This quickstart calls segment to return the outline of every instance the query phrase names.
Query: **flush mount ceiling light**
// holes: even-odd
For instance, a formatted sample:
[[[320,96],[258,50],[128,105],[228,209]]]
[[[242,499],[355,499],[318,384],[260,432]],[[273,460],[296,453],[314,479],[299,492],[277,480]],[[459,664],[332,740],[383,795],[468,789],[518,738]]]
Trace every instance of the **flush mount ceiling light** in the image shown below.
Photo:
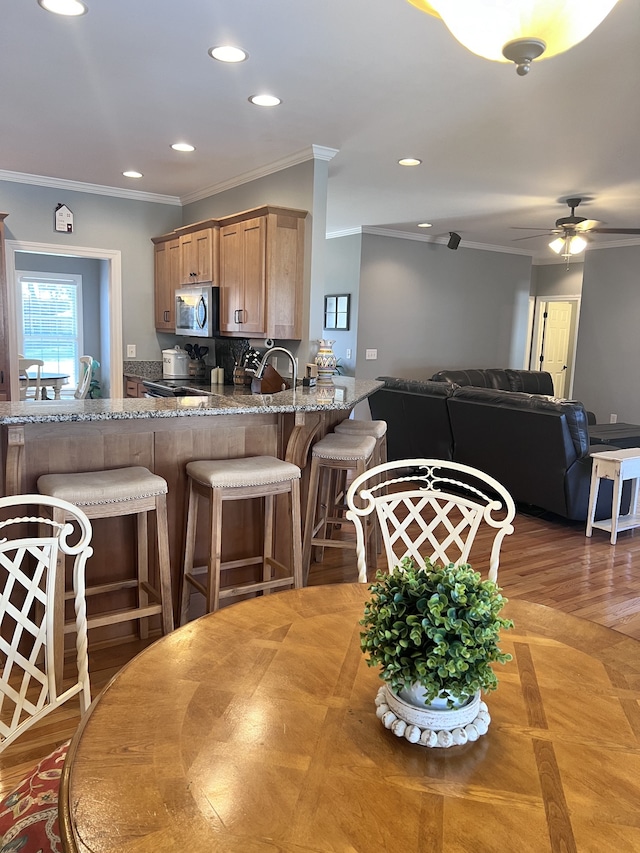
[[[87,8],[85,4],[79,0],[37,0],[40,6],[47,11],[57,14],[67,16],[79,16],[83,15],[87,12]]]
[[[278,105],[282,103],[281,99],[269,94],[258,94],[256,95],[250,96],[248,100],[252,103],[256,105],[263,106],[274,106]]]
[[[416,166],[421,164],[423,162],[419,159],[415,158],[403,158],[398,160],[398,164],[402,166]]]
[[[138,179],[143,177],[143,174],[138,171],[134,170],[127,170],[122,173],[125,177]]]
[[[587,240],[579,235],[569,233],[565,236],[558,237],[549,244],[549,247],[558,254],[560,254],[567,259],[572,255],[578,254],[586,248],[587,244]]]
[[[216,60],[229,63],[236,63],[244,61],[248,58],[247,52],[240,48],[230,45],[214,46],[208,50],[209,55]]]
[[[432,224],[431,223],[423,222],[424,223],[419,223],[418,222],[417,227],[422,228],[428,228],[432,227]]]
[[[196,149],[194,146],[188,143],[182,142],[171,144],[171,148],[176,151],[183,152],[192,152]]]
[[[529,72],[531,61],[542,55],[547,58],[566,51],[590,35],[616,5],[617,0],[507,0],[408,0],[417,8],[442,19],[455,38],[470,51],[487,59],[504,62],[511,61],[516,64],[518,74],[522,76]]]

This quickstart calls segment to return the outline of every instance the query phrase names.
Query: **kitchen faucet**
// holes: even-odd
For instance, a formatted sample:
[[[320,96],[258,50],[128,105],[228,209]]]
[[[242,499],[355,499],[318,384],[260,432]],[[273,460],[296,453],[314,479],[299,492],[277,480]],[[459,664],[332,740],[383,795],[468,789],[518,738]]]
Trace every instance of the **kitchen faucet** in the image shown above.
[[[276,352],[281,352],[288,356],[292,366],[292,390],[295,391],[297,382],[297,363],[292,353],[283,347],[275,346],[267,350],[262,359],[255,373],[255,378],[261,380],[268,358]]]

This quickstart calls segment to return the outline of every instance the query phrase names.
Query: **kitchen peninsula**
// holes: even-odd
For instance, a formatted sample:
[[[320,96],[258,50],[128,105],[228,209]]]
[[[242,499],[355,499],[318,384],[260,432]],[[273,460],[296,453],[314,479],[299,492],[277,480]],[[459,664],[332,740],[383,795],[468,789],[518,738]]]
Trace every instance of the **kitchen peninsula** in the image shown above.
[[[174,604],[177,600],[182,554],[185,510],[186,462],[201,458],[228,458],[261,455],[277,456],[305,468],[311,444],[349,415],[354,406],[375,391],[383,383],[338,376],[331,386],[302,387],[273,394],[250,394],[244,388],[213,386],[211,393],[180,397],[0,403],[0,432],[4,494],[36,493],[38,476],[48,473],[69,473],[143,465],[166,479],[168,486],[168,512]],[[135,545],[131,518],[105,519],[94,525],[94,556],[91,561],[91,572],[106,579],[133,565]],[[232,560],[246,548],[258,526],[257,509],[230,506],[226,529],[234,532],[224,538]],[[204,561],[202,545],[198,557]]]

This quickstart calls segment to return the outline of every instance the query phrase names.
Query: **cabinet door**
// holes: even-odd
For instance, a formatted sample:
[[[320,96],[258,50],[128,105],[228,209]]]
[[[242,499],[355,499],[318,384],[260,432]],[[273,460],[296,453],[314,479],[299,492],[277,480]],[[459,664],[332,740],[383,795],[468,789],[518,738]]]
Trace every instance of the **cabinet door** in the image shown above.
[[[240,323],[243,296],[242,275],[243,262],[242,253],[242,223],[226,226],[220,228],[220,332],[239,332],[241,328]]]
[[[244,289],[242,311],[242,331],[253,336],[265,335],[266,289],[265,260],[266,254],[266,220],[264,216],[242,222],[243,280]]]
[[[164,331],[175,331],[175,311],[174,296],[176,287],[179,282],[179,270],[180,248],[178,239],[155,244],[155,328]]]
[[[181,284],[192,284],[213,282],[215,278],[214,273],[214,228],[206,228],[201,230],[181,235],[180,241],[182,260]]]

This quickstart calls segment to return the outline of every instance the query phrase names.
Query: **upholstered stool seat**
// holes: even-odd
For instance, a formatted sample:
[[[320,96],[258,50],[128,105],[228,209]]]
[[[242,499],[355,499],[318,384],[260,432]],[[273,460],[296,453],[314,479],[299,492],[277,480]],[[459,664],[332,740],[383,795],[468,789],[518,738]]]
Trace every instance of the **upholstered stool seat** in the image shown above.
[[[76,473],[40,475],[37,484],[39,493],[62,499],[82,508],[89,519],[96,519],[132,515],[137,515],[137,577],[99,584],[87,584],[86,597],[112,593],[125,589],[136,589],[136,602],[134,606],[88,616],[87,623],[89,629],[132,620],[139,622],[139,633],[142,640],[148,637],[148,617],[161,614],[163,634],[169,633],[174,627],[172,606],[166,498],[168,488],[165,480],[142,466]],[[157,587],[149,582],[147,513],[155,511],[159,582]],[[59,510],[54,510],[53,520],[64,521]],[[60,572],[60,591],[63,596],[64,572]],[[91,564],[89,560],[87,575],[90,582]]]
[[[345,434],[366,435],[374,437],[376,441],[375,464],[381,464],[387,461],[387,423],[383,420],[370,420],[346,419],[334,427],[334,432],[338,434]]]
[[[289,586],[302,587],[302,560],[300,486],[301,471],[297,465],[269,456],[231,459],[193,461],[187,464],[186,471],[189,482],[186,537],[181,605],[181,625],[187,620],[190,591],[192,587],[205,596],[207,613],[219,609],[221,599],[256,592],[268,593],[273,589]],[[222,562],[222,503],[231,500],[242,500],[260,497],[264,502],[263,554]],[[279,494],[288,494],[290,503],[290,561],[288,567],[276,560],[274,554],[275,496]],[[205,584],[194,575],[194,557],[199,497],[209,500],[210,543]],[[221,572],[230,569],[237,569],[254,565],[262,565],[262,580],[245,582],[225,587],[221,587]],[[280,576],[272,577],[273,568],[280,572]]]
[[[352,433],[334,433],[328,434],[312,447],[311,465],[304,534],[303,561],[305,580],[308,576],[311,562],[312,548],[316,548],[316,560],[321,561],[324,547],[355,548],[355,541],[333,538],[334,527],[343,522],[343,516],[337,504],[339,500],[338,484],[350,471],[357,477],[373,464],[376,448],[375,436]],[[368,534],[367,543],[370,538],[372,524]]]

